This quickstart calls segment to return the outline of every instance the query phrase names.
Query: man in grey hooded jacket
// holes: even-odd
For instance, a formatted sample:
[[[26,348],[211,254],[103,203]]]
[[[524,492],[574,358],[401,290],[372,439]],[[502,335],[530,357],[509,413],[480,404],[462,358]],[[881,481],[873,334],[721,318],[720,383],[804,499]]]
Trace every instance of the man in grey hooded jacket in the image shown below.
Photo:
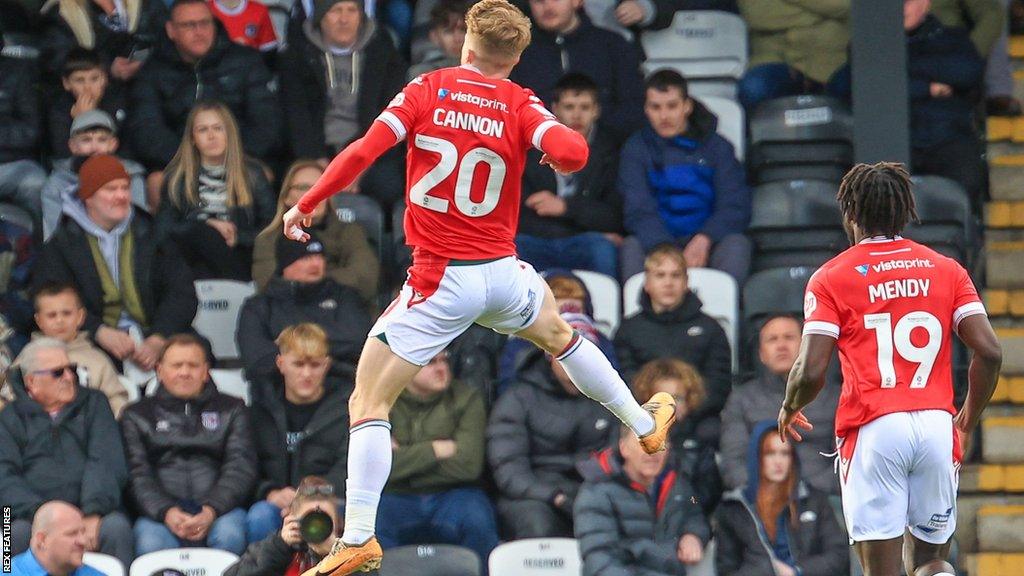
[[[70,283],[78,287],[86,313],[86,319],[82,328],[92,334],[97,344],[118,361],[130,360],[145,370],[152,369],[166,337],[181,332],[189,332],[198,305],[189,268],[170,244],[158,243],[151,218],[144,212],[133,210],[129,188],[129,177],[122,163],[113,156],[101,154],[89,158],[79,171],[79,183],[76,195],[66,194],[62,218],[55,232],[43,247],[33,279],[36,288],[52,282]],[[140,343],[129,333],[134,332],[143,339]]]

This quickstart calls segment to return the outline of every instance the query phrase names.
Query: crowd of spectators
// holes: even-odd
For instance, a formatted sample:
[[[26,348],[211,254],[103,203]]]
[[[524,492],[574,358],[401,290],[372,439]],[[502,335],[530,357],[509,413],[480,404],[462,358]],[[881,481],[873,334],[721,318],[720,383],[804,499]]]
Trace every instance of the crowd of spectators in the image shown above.
[[[339,532],[347,472],[348,396],[370,321],[400,276],[380,239],[346,216],[342,203],[318,206],[306,245],[282,237],[279,218],[313,185],[332,156],[362,134],[410,78],[460,61],[469,0],[299,0],[283,24],[256,0],[0,0],[0,47],[16,41],[38,49],[37,59],[13,49],[0,54],[0,201],[23,209],[31,222],[0,221],[0,349],[0,502],[11,509],[15,569],[70,575],[86,550],[108,553],[128,564],[140,554],[180,546],[210,546],[243,556],[228,574],[290,573],[312,567],[331,545],[305,541],[298,522],[312,510],[324,511]],[[518,3],[534,22],[533,38],[511,78],[534,91],[560,121],[586,137],[592,152],[583,170],[567,177],[540,165],[536,150],[526,158],[517,242],[520,256],[543,271],[565,319],[619,367],[641,402],[660,390],[674,395],[679,409],[669,451],[649,457],[603,407],[581,396],[554,359],[521,340],[468,333],[424,367],[398,400],[391,414],[394,470],[381,501],[378,531],[383,546],[439,542],[463,545],[485,559],[499,541],[533,537],[577,537],[586,574],[680,574],[704,560],[714,536],[719,574],[843,575],[849,567],[845,535],[835,512],[830,429],[840,386],[831,381],[807,415],[816,426],[798,446],[778,444],[765,422],[775,419],[800,342],[801,319],[780,314],[759,319],[753,374],[736,375],[729,337],[688,285],[688,268],[716,268],[742,285],[751,269],[752,188],[739,152],[718,131],[719,121],[676,70],[642,75],[642,33],[667,28],[680,10],[722,10],[740,14],[749,28],[750,63],[737,85],[737,100],[751,114],[766,100],[800,93],[850,98],[850,0],[530,0]],[[1004,6],[993,0],[905,0],[913,170],[960,181],[979,210],[986,193],[977,114],[984,99],[989,114],[1020,115],[1007,83]],[[194,280],[252,281],[258,291],[242,305],[235,331],[250,402],[219,392],[211,371],[220,361],[192,326],[198,307]],[[639,312],[623,320],[613,338],[601,332],[587,285],[571,270],[597,271],[620,282],[644,272]],[[342,192],[373,199],[389,228],[405,193],[404,151],[396,146]]]

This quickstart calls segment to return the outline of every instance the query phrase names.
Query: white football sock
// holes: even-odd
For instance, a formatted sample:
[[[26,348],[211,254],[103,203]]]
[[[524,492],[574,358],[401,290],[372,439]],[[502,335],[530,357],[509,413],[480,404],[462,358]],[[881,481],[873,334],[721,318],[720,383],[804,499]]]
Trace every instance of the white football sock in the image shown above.
[[[628,387],[599,348],[592,342],[575,332],[573,339],[557,359],[577,388],[586,396],[602,404],[640,437],[654,430],[654,421],[652,416],[637,403]]]
[[[348,474],[346,494],[345,522],[342,540],[348,544],[361,544],[374,535],[376,515],[380,497],[390,474],[392,463],[391,424],[384,420],[373,419],[361,421],[351,428],[347,464]]]

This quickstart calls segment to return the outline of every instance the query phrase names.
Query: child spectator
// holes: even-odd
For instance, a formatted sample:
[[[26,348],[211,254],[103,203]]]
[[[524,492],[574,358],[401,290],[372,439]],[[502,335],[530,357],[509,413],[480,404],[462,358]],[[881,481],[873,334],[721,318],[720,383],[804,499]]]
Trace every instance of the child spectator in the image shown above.
[[[54,161],[53,168],[44,185],[41,194],[43,217],[43,238],[48,239],[55,231],[61,216],[66,194],[74,196],[79,183],[78,167],[88,157],[99,154],[114,155],[118,150],[120,143],[117,133],[117,123],[107,112],[98,109],[81,112],[70,125],[70,136],[65,144],[73,156]],[[142,208],[146,208],[145,187],[145,170],[139,163],[118,157],[130,177],[130,187],[132,203]]]
[[[265,5],[257,0],[208,0],[208,4],[215,17],[222,23],[227,32],[229,38],[236,43],[265,52],[275,50],[279,43],[268,10]]]
[[[187,120],[184,135],[177,153],[168,166],[157,221],[159,234],[174,241],[191,267],[196,279],[217,278],[247,281],[251,279],[252,250],[256,235],[262,228],[269,224],[274,212],[273,194],[260,165],[244,156],[237,124],[229,109],[223,104],[215,102],[201,102],[194,107]]]
[[[87,112],[97,110],[107,113],[114,121],[113,133],[119,132],[127,116],[127,95],[123,84],[115,80],[111,80],[107,69],[95,51],[76,47],[69,54],[64,64],[61,75],[63,90],[53,100],[48,110],[49,148],[54,158],[65,158],[76,153],[70,149],[69,140],[72,134],[71,127],[74,119]]]
[[[417,62],[410,67],[408,76],[410,80],[422,74],[447,67],[459,66],[461,62],[461,54],[466,32],[465,15],[472,3],[468,0],[441,0],[430,10],[430,30],[429,34],[430,44],[421,61]]]
[[[748,484],[725,495],[716,513],[716,568],[720,576],[846,576],[849,572],[849,560],[846,534],[838,526],[827,496],[806,486],[802,481],[797,457],[792,442],[784,443],[776,431],[776,422],[769,420],[758,424],[751,435],[748,454]]]
[[[34,299],[35,319],[40,331],[33,334],[33,340],[43,337],[50,337],[65,343],[70,361],[78,366],[78,379],[80,385],[101,391],[107,398],[115,418],[119,418],[121,411],[128,402],[128,393],[120,381],[118,373],[108,356],[90,340],[88,332],[81,331],[85,318],[85,311],[78,293],[73,285],[65,283],[50,283],[37,290]],[[15,359],[15,365],[20,365],[22,356]]]

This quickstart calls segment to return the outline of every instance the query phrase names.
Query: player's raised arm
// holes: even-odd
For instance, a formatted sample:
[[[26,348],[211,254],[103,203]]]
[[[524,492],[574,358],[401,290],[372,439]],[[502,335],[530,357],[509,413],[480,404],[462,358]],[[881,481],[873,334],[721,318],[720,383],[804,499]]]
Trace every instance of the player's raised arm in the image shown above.
[[[310,216],[318,204],[332,195],[345,188],[360,174],[385,152],[400,141],[392,128],[384,122],[378,120],[373,122],[364,136],[352,142],[334,158],[317,181],[283,217],[283,230],[287,237],[305,242],[309,237],[300,227],[311,225]]]

